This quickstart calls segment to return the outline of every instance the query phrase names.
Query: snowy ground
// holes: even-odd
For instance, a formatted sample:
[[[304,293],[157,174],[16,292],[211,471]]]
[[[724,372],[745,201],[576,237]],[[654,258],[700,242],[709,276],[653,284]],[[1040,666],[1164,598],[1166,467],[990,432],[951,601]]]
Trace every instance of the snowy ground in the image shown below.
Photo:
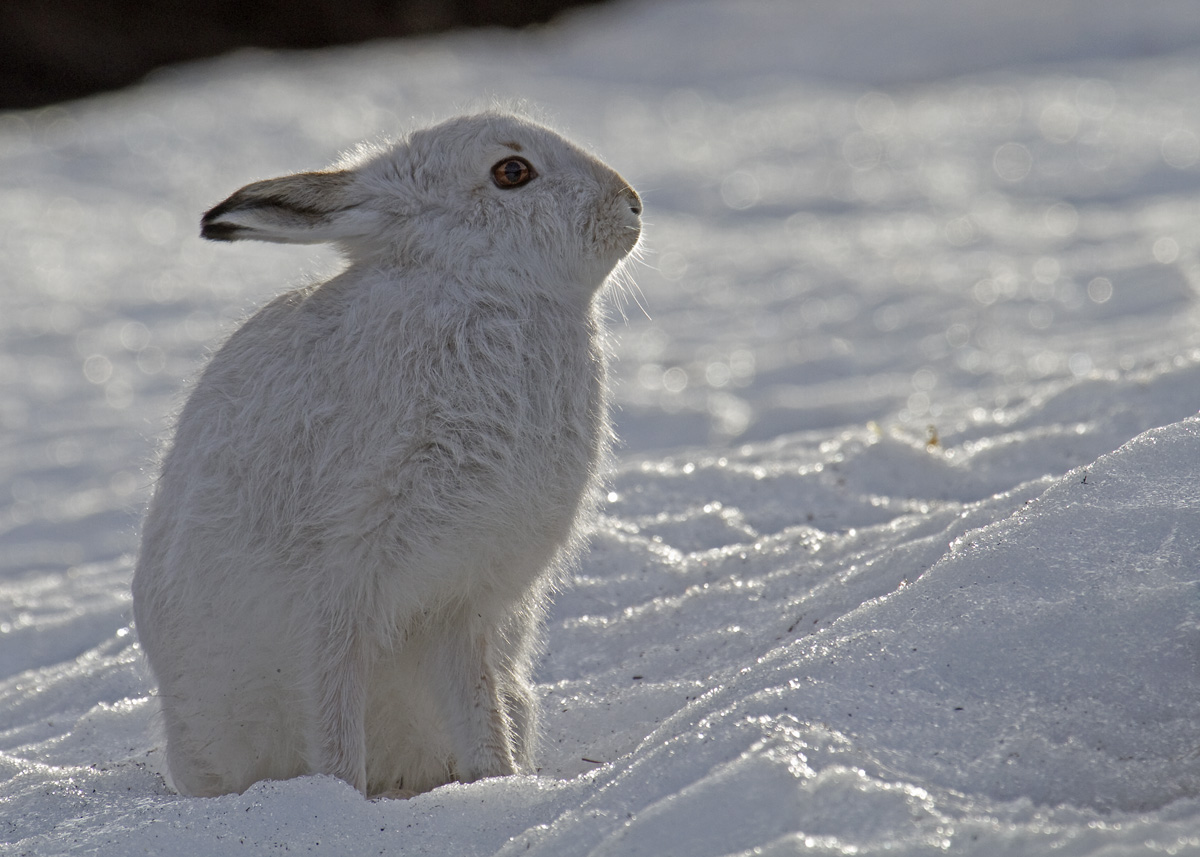
[[[952,0],[822,3],[645,0],[587,10],[535,35],[489,32],[283,57],[251,53],[164,73],[139,89],[33,113],[0,115],[0,479],[0,852],[13,853],[592,855],[1104,854],[1200,853],[1200,478],[1200,14],[1190,0],[1127,3]],[[624,442],[604,519],[573,589],[558,598],[539,677],[547,724],[541,775],[447,787],[408,801],[370,802],[328,777],[259,784],[242,796],[183,800],[164,788],[148,679],[131,632],[128,585],[154,442],[203,355],[250,308],[335,260],[297,248],[204,245],[195,235],[198,213],[248,180],[323,165],[358,139],[396,131],[491,96],[527,98],[623,172],[646,197],[650,257],[638,276],[642,293],[615,316],[618,423]]]

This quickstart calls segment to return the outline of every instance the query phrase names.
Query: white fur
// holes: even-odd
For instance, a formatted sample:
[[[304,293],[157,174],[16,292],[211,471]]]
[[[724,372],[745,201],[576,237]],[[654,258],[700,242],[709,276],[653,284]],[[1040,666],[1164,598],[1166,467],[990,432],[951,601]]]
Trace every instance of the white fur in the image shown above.
[[[487,113],[450,120],[332,170],[253,183],[204,216],[206,238],[338,243],[349,261],[346,270],[326,283],[281,295],[250,318],[212,358],[183,409],[146,520],[133,586],[136,629],[159,685],[171,778],[183,794],[212,795],[243,790],[257,780],[320,772],[336,775],[366,794],[423,791],[449,781],[533,771],[538,709],[530,678],[547,594],[561,579],[594,510],[597,480],[610,440],[597,294],[639,237],[641,201],[621,177],[550,130],[513,115]],[[538,175],[520,188],[499,188],[491,169],[518,150]]]

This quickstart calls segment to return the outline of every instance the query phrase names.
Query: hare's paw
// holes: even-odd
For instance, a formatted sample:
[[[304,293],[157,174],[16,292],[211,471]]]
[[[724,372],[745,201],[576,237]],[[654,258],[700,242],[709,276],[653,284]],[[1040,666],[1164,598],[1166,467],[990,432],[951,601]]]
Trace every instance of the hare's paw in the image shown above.
[[[419,792],[412,790],[401,788],[394,788],[386,791],[370,795],[370,801],[395,800],[406,800],[416,796]]]

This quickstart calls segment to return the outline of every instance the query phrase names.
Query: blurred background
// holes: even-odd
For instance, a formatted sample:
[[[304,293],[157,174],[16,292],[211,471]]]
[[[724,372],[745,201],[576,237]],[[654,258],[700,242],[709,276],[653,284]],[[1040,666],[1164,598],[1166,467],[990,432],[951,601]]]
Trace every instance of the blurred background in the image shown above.
[[[547,21],[564,8],[591,4],[597,0],[250,0],[209,0],[199,3],[182,0],[4,0],[0,5],[0,109],[30,108],[133,84],[156,66],[213,56],[245,46],[306,49],[377,39],[431,33],[459,27],[497,26],[516,27]]]
[[[1108,0],[957,0],[686,0],[682,3],[646,0],[227,0],[193,3],[182,0],[3,0],[0,4],[0,110],[39,107],[133,84],[158,68],[244,49],[303,50],[480,27],[526,28],[553,21],[557,31],[573,7],[610,7],[613,18],[642,21],[583,62],[591,68],[604,68],[604,77],[650,80],[682,86],[717,85],[741,75],[806,76],[829,82],[886,86],[1032,63],[1147,57],[1187,49],[1200,42],[1200,7],[1192,0],[1144,0],[1138,4]],[[674,18],[666,37],[653,24]],[[667,43],[690,44],[690,50],[669,50]],[[682,6],[689,11],[654,13]]]

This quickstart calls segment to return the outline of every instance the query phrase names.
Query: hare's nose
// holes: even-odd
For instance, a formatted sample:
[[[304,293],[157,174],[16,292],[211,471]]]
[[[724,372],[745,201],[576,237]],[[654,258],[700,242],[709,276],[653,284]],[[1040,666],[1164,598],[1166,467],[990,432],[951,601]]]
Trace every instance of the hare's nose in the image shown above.
[[[640,216],[643,210],[641,198],[632,187],[627,186],[623,189],[622,193],[627,199],[630,209],[634,214]]]

